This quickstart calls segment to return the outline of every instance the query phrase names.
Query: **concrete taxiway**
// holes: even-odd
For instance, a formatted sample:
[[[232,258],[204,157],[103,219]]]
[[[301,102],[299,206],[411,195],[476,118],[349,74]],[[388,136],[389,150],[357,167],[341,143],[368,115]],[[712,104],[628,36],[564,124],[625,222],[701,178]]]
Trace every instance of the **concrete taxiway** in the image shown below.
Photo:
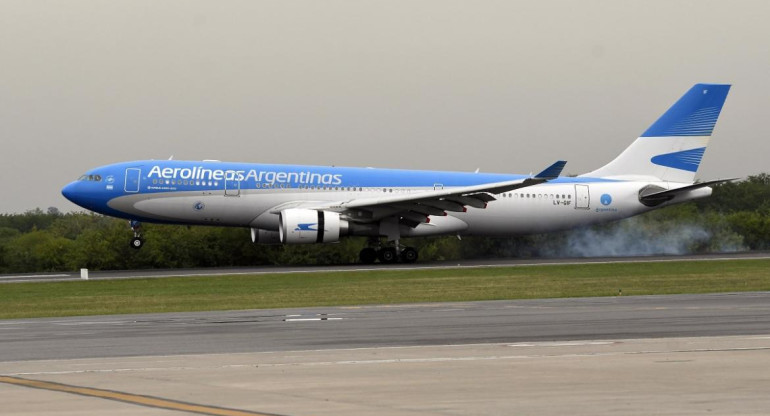
[[[767,359],[770,351],[769,337],[722,337],[574,342],[550,342],[421,347],[381,348],[265,353],[221,354],[43,361],[4,364],[4,370],[28,379],[52,381],[67,386],[90,386],[116,393],[131,391],[135,400],[163,397],[172,407],[161,408],[93,397],[89,393],[73,395],[54,390],[0,384],[0,398],[4,415],[55,415],[68,414],[169,415],[187,412],[183,406],[202,406],[202,414],[281,415],[503,415],[521,414],[554,415],[627,415],[766,414],[770,406],[770,366]]]
[[[4,415],[41,414],[87,414],[164,415],[194,412],[199,414],[364,415],[554,414],[767,414],[770,404],[770,292],[751,293],[505,301],[409,305],[318,308],[16,320],[0,321],[0,399]]]

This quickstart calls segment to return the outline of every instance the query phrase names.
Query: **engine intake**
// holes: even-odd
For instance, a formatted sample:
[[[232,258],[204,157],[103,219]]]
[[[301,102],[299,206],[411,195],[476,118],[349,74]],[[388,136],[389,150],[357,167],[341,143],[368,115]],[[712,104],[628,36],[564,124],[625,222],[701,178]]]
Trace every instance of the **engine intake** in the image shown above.
[[[339,241],[341,232],[343,234],[347,233],[348,222],[340,219],[340,214],[335,212],[311,210],[309,209],[287,209],[280,212],[279,217],[279,235],[281,243],[286,244],[329,243]]]

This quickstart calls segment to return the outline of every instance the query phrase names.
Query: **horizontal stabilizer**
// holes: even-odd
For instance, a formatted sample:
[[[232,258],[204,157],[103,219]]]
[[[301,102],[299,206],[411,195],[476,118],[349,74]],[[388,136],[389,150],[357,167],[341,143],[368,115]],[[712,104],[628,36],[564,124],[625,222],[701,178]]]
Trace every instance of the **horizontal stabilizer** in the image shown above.
[[[644,204],[650,206],[655,206],[672,199],[677,195],[697,189],[709,186],[732,181],[739,179],[740,178],[733,178],[729,179],[723,179],[704,182],[668,190],[653,191],[654,188],[647,188],[648,191],[652,191],[654,192],[648,192],[642,191],[639,196],[639,200]]]
[[[553,179],[558,178],[561,173],[567,162],[565,161],[558,161],[553,164],[541,172],[534,176],[536,178],[549,180]]]

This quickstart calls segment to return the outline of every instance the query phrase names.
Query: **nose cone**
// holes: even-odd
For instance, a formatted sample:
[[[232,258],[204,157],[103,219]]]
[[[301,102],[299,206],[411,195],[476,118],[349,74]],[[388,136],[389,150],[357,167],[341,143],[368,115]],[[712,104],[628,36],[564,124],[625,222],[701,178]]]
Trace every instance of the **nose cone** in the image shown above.
[[[88,183],[80,181],[75,181],[65,186],[61,192],[64,197],[73,203],[81,207],[91,210],[93,210],[94,200],[91,194],[89,195]]]
[[[64,197],[70,201],[76,204],[78,204],[77,198],[77,194],[76,189],[78,182],[72,182],[64,187],[61,192]]]

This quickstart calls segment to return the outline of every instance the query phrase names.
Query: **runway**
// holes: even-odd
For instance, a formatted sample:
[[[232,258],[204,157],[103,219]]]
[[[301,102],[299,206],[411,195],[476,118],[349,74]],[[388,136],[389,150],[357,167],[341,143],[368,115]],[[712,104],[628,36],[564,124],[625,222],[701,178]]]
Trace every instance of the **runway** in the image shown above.
[[[764,414],[770,406],[767,390],[770,380],[770,292],[748,293],[534,300],[315,308],[14,320],[0,321],[0,374],[11,378],[0,382],[0,397],[4,414],[50,414],[67,411],[78,414],[178,414],[186,410],[99,398],[94,394],[126,394],[139,400],[160,399],[187,406],[220,409],[249,412],[243,414],[322,415],[590,414]],[[16,379],[60,383],[61,388],[86,389],[77,396],[50,388],[21,386]]]
[[[0,321],[0,361],[110,357],[149,355],[228,353],[409,346],[419,346],[542,341],[742,335],[770,333],[770,292],[756,293],[557,299],[425,304],[180,313],[13,320]]]
[[[638,263],[668,261],[711,261],[749,259],[770,259],[770,252],[762,251],[743,252],[672,256],[616,257],[566,258],[526,258],[467,260],[448,262],[419,262],[415,264],[385,264],[363,265],[359,264],[324,266],[264,266],[233,268],[177,269],[110,271],[89,271],[88,278],[94,280],[207,276],[218,275],[230,275],[335,272],[356,272],[374,270],[400,270],[502,267],[526,266],[558,264],[623,263]],[[81,279],[81,272],[72,272],[7,274],[0,274],[0,283],[12,283],[58,281],[75,281]]]

